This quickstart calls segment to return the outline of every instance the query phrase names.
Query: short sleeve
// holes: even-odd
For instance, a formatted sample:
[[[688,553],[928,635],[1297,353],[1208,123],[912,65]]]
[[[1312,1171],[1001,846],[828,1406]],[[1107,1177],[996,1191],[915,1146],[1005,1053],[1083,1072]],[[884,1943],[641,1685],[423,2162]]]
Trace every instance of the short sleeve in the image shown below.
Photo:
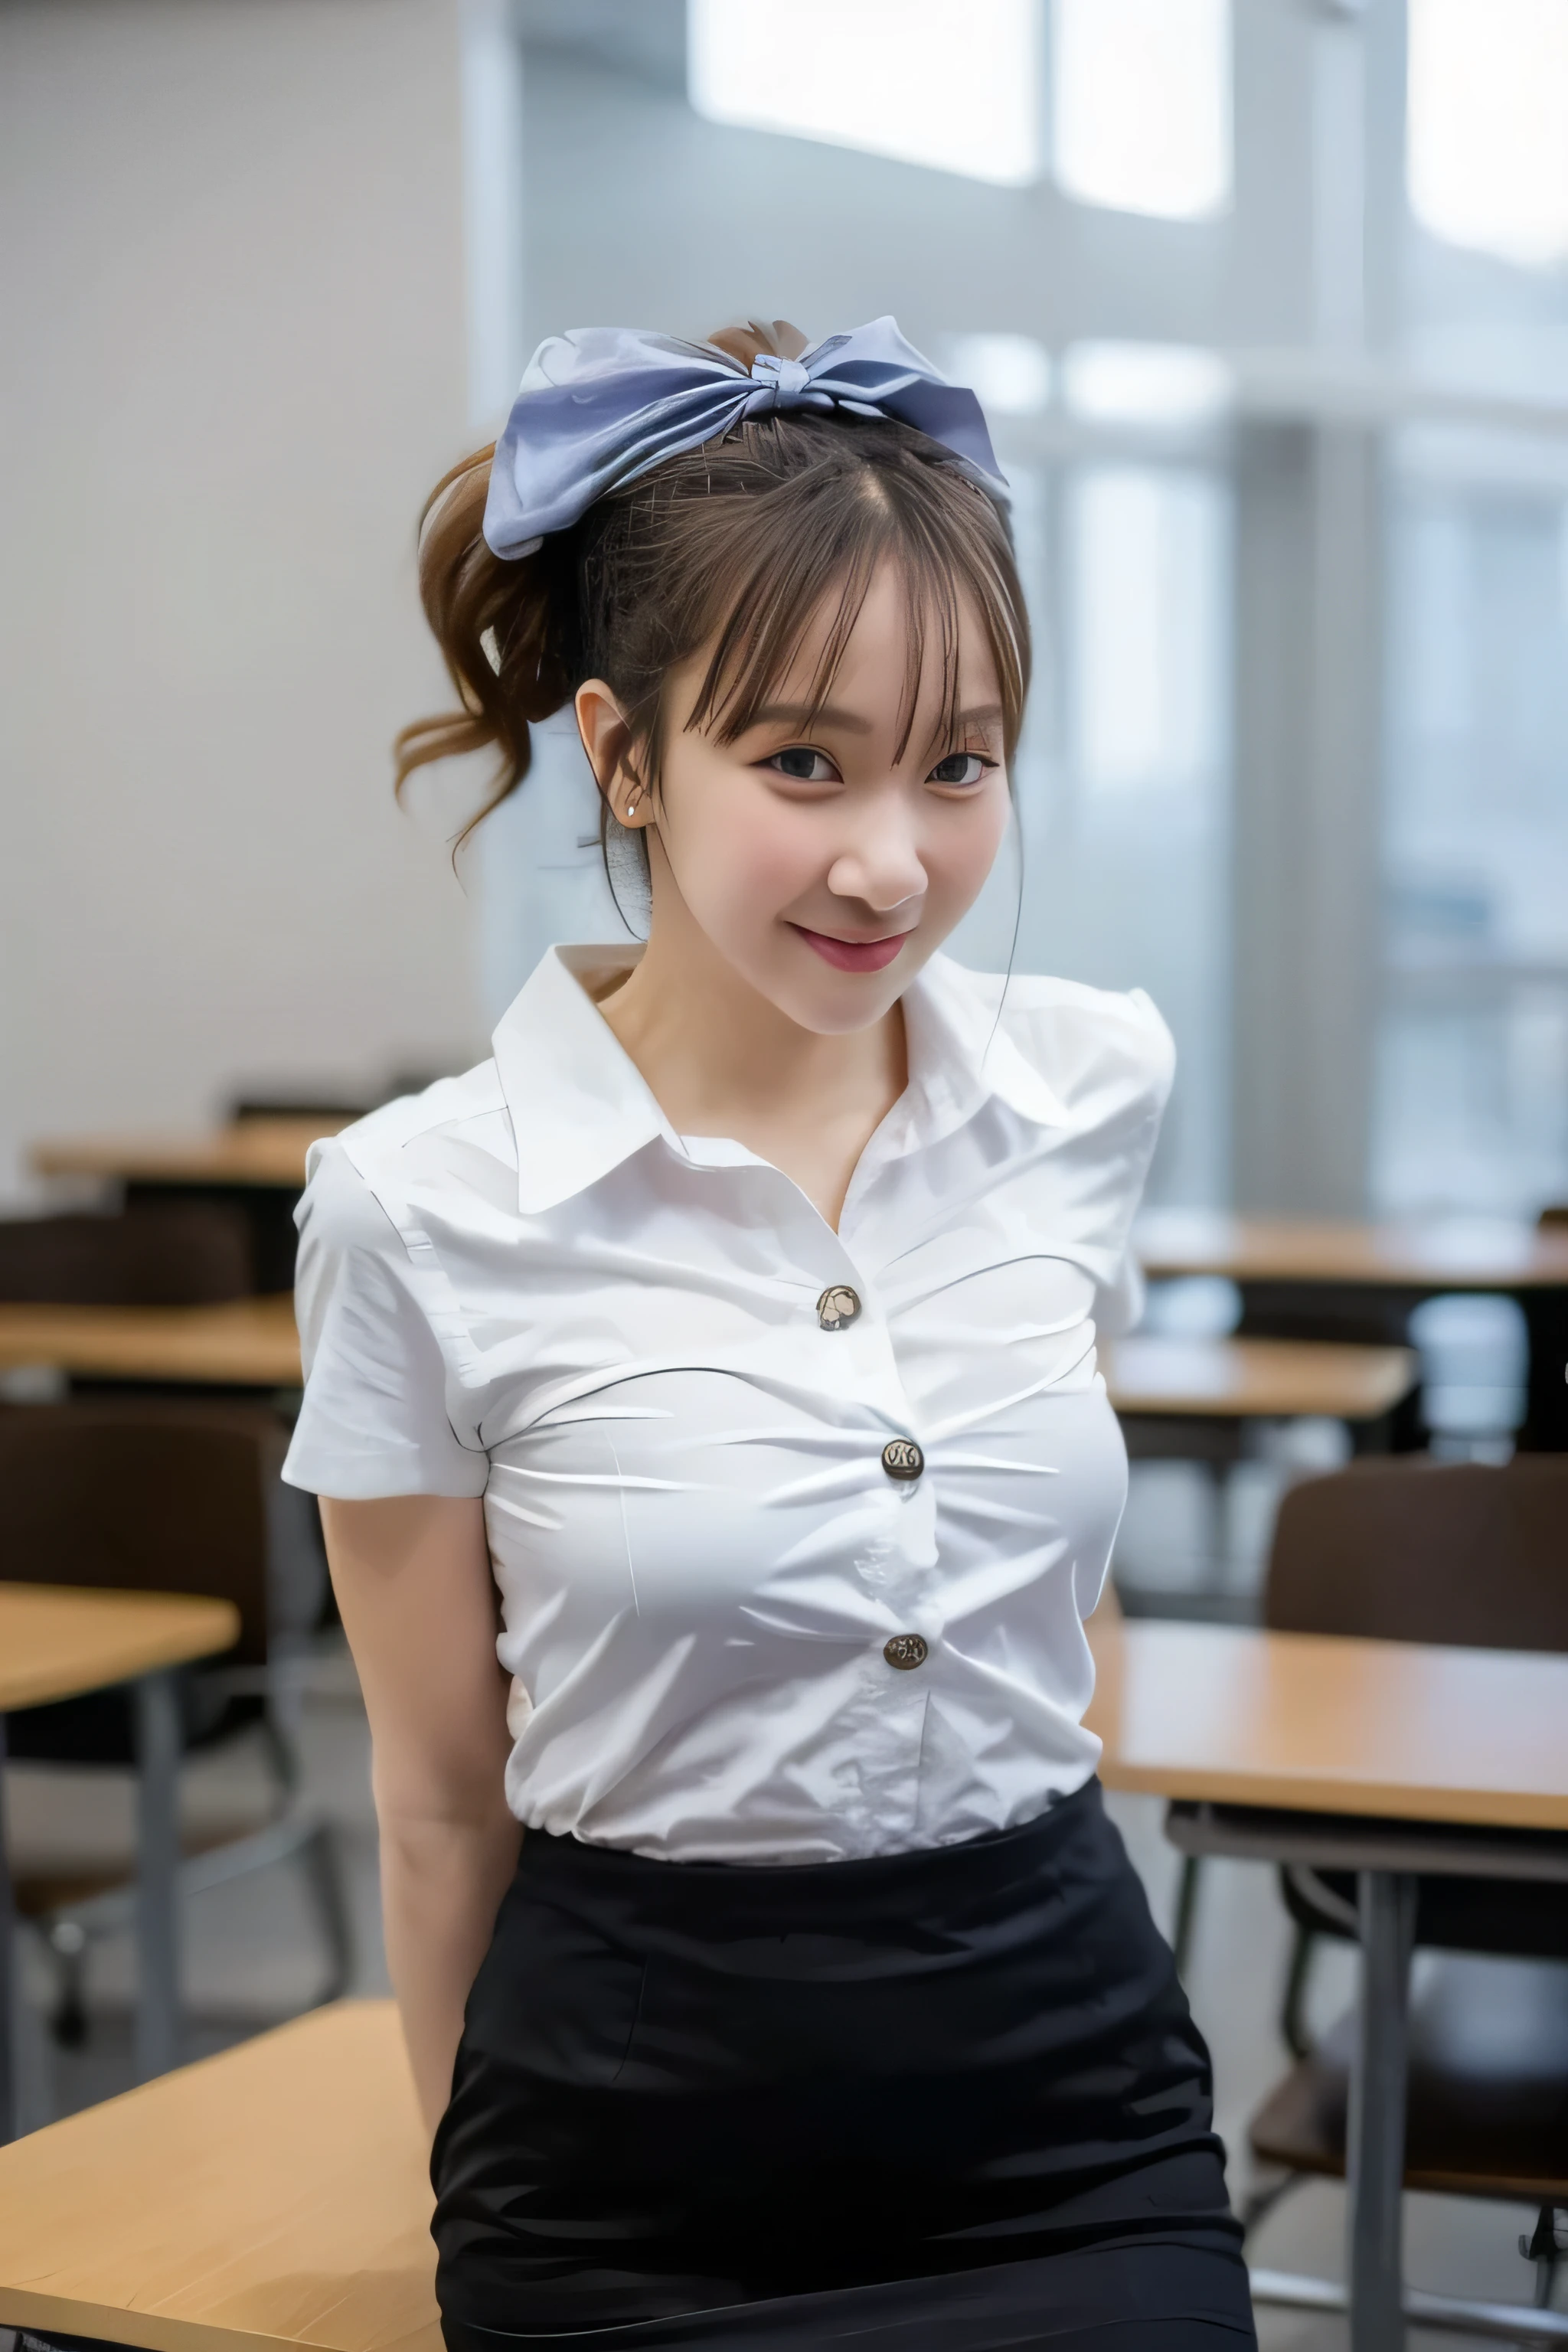
[[[1175,1047],[1169,1028],[1143,990],[1134,990],[1114,1002],[1118,1014],[1116,1049],[1122,1061],[1124,1097],[1109,1122],[1107,1140],[1115,1142],[1123,1180],[1108,1199],[1107,1236],[1114,1249],[1114,1272],[1097,1292],[1096,1324],[1101,1337],[1113,1338],[1134,1328],[1142,1318],[1146,1297],[1142,1270],[1131,1243],[1131,1225],[1142,1198],[1174,1076]]]
[[[1131,1233],[1174,1075],[1174,1045],[1164,1020],[1142,989],[1121,994],[1053,979],[1025,985],[1016,1012],[1009,1012],[1005,1024],[1031,1067],[1046,1083],[1049,1095],[1048,1211],[1058,1230],[1071,1235],[1074,1255],[1095,1282],[1095,1326],[1106,1337],[1131,1329],[1143,1310],[1143,1278],[1131,1245]]]
[[[419,1283],[399,1231],[339,1141],[313,1146],[309,1181],[296,1216],[300,1235],[295,1296],[306,1377],[303,1400],[282,1474],[293,1485],[344,1501],[417,1493],[472,1497],[484,1492],[489,1459],[477,1444],[464,1444],[453,1421],[454,1378],[419,1297]]]

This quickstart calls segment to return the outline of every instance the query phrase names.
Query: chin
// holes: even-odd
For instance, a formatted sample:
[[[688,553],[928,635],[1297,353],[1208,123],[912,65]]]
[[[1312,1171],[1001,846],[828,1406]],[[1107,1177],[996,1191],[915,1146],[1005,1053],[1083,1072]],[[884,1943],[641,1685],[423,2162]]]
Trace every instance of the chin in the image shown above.
[[[818,989],[785,988],[768,992],[776,1006],[801,1028],[821,1035],[848,1034],[873,1025],[884,1018],[902,992],[910,975],[896,973],[890,969],[874,976],[852,977]]]

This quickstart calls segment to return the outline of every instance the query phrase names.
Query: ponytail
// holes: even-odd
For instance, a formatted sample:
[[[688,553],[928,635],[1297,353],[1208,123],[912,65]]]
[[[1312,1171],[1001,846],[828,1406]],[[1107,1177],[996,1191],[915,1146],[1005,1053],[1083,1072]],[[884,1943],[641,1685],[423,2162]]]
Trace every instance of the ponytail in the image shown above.
[[[495,746],[500,755],[486,803],[463,828],[462,839],[525,779],[532,761],[529,729],[559,709],[575,689],[562,612],[561,549],[549,541],[531,558],[502,561],[492,553],[483,537],[482,523],[493,449],[486,446],[452,468],[430,493],[420,520],[417,583],[424,610],[462,708],[410,722],[394,739],[396,792],[423,765]]]

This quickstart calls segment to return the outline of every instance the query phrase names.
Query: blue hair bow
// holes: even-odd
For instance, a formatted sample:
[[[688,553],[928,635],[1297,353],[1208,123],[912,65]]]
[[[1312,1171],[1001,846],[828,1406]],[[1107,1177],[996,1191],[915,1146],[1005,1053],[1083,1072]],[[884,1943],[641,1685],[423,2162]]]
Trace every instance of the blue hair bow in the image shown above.
[[[762,353],[748,370],[718,348],[632,329],[579,329],[542,342],[530,362],[494,455],[483,525],[485,540],[497,556],[517,559],[533,552],[545,534],[569,528],[605,490],[635,478],[667,457],[720,438],[745,417],[802,408],[896,419],[945,445],[994,488],[1005,487],[974,392],[949,383],[902,336],[889,315],[850,332],[827,337],[794,361]]]

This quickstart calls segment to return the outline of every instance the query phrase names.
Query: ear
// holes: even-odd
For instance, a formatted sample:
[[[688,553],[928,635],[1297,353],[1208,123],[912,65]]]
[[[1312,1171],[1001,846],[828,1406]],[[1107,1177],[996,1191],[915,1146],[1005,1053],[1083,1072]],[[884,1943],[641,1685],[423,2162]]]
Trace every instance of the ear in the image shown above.
[[[614,693],[604,680],[594,677],[579,688],[574,702],[580,737],[601,793],[617,823],[634,827],[647,822],[651,813],[647,793],[631,759],[632,730]]]

